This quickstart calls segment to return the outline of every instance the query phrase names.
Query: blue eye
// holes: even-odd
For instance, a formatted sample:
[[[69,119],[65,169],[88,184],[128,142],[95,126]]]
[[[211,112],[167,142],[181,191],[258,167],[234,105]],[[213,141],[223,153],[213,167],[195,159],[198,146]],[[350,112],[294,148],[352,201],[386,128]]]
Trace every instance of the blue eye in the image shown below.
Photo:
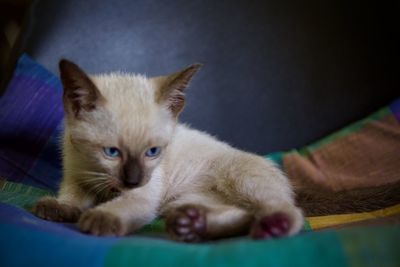
[[[118,148],[114,147],[103,147],[103,151],[105,155],[111,158],[116,158],[121,156],[121,153]]]
[[[149,149],[145,152],[145,156],[148,157],[155,157],[159,155],[161,151],[161,147],[153,147]]]

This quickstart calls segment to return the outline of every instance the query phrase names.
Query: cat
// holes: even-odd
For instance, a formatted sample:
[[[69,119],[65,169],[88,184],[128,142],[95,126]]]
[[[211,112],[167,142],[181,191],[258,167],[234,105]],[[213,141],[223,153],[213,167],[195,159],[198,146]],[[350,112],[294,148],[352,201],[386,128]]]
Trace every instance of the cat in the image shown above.
[[[44,197],[35,204],[32,211],[36,216],[51,221],[76,223],[81,231],[100,236],[114,235],[121,236],[129,234],[149,223],[157,217],[165,218],[167,232],[177,241],[194,242],[247,234],[256,239],[275,238],[294,235],[300,231],[304,220],[302,210],[296,206],[293,191],[287,177],[274,163],[257,155],[239,150],[203,132],[191,128],[178,122],[178,117],[185,104],[185,90],[193,76],[200,68],[201,64],[193,64],[182,70],[169,75],[149,78],[141,75],[114,73],[99,75],[89,75],[73,62],[64,59],[59,62],[60,75],[63,87],[63,101],[65,113],[65,126],[63,136],[63,177],[57,197]]]

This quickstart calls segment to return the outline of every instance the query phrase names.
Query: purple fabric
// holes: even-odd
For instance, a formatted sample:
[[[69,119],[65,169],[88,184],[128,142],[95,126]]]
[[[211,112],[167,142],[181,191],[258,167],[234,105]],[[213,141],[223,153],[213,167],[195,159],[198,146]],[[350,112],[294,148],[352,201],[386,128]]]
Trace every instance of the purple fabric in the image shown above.
[[[60,159],[58,150],[56,147],[55,137],[59,134],[63,113],[60,85],[54,82],[55,76],[44,69],[36,67],[33,72],[31,59],[23,55],[20,60],[15,73],[4,94],[0,99],[0,176],[12,181],[25,183],[49,189],[55,189],[57,185],[59,178],[53,178],[49,180],[49,177],[60,177]],[[29,71],[23,72],[26,67]],[[40,167],[45,165],[45,169]]]
[[[390,109],[398,121],[400,122],[400,98],[391,103],[389,107],[390,107]]]

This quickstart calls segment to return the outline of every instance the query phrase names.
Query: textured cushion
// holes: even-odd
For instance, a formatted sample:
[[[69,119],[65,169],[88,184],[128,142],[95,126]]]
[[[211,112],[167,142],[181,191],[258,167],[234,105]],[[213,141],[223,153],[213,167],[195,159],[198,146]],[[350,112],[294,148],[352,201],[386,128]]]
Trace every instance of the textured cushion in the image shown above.
[[[60,180],[60,162],[58,140],[62,123],[62,109],[60,84],[57,77],[47,71],[28,57],[22,56],[6,92],[0,99],[0,179],[0,250],[2,254],[0,258],[0,266],[158,266],[299,266],[396,266],[400,261],[397,245],[400,238],[399,226],[360,228],[314,232],[313,229],[317,229],[333,223],[339,224],[374,217],[382,217],[399,213],[399,205],[373,213],[351,215],[347,213],[346,217],[328,216],[308,218],[304,231],[295,237],[272,240],[255,241],[242,237],[201,244],[181,244],[163,238],[163,224],[159,220],[132,236],[120,238],[91,236],[79,232],[75,225],[44,221],[32,215],[28,210],[36,200],[42,196],[54,194]]]

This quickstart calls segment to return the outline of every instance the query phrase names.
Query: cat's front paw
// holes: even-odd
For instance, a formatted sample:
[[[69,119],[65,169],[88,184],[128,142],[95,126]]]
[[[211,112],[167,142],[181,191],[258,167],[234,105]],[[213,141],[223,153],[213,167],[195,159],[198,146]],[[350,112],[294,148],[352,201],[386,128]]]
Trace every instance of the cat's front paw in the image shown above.
[[[199,206],[191,205],[185,205],[175,210],[170,212],[167,216],[166,221],[166,227],[168,232],[175,240],[187,242],[198,242],[203,240],[206,232],[206,214],[205,209]]]
[[[81,214],[81,210],[79,208],[58,202],[57,199],[50,197],[44,197],[35,204],[32,209],[32,213],[38,217],[46,220],[60,222],[71,222],[69,223],[77,222]]]
[[[108,212],[103,211],[94,209],[89,210],[82,214],[81,218],[79,219],[78,226],[82,232],[88,233],[99,236],[121,236],[126,234],[126,229],[123,224],[120,218]]]

